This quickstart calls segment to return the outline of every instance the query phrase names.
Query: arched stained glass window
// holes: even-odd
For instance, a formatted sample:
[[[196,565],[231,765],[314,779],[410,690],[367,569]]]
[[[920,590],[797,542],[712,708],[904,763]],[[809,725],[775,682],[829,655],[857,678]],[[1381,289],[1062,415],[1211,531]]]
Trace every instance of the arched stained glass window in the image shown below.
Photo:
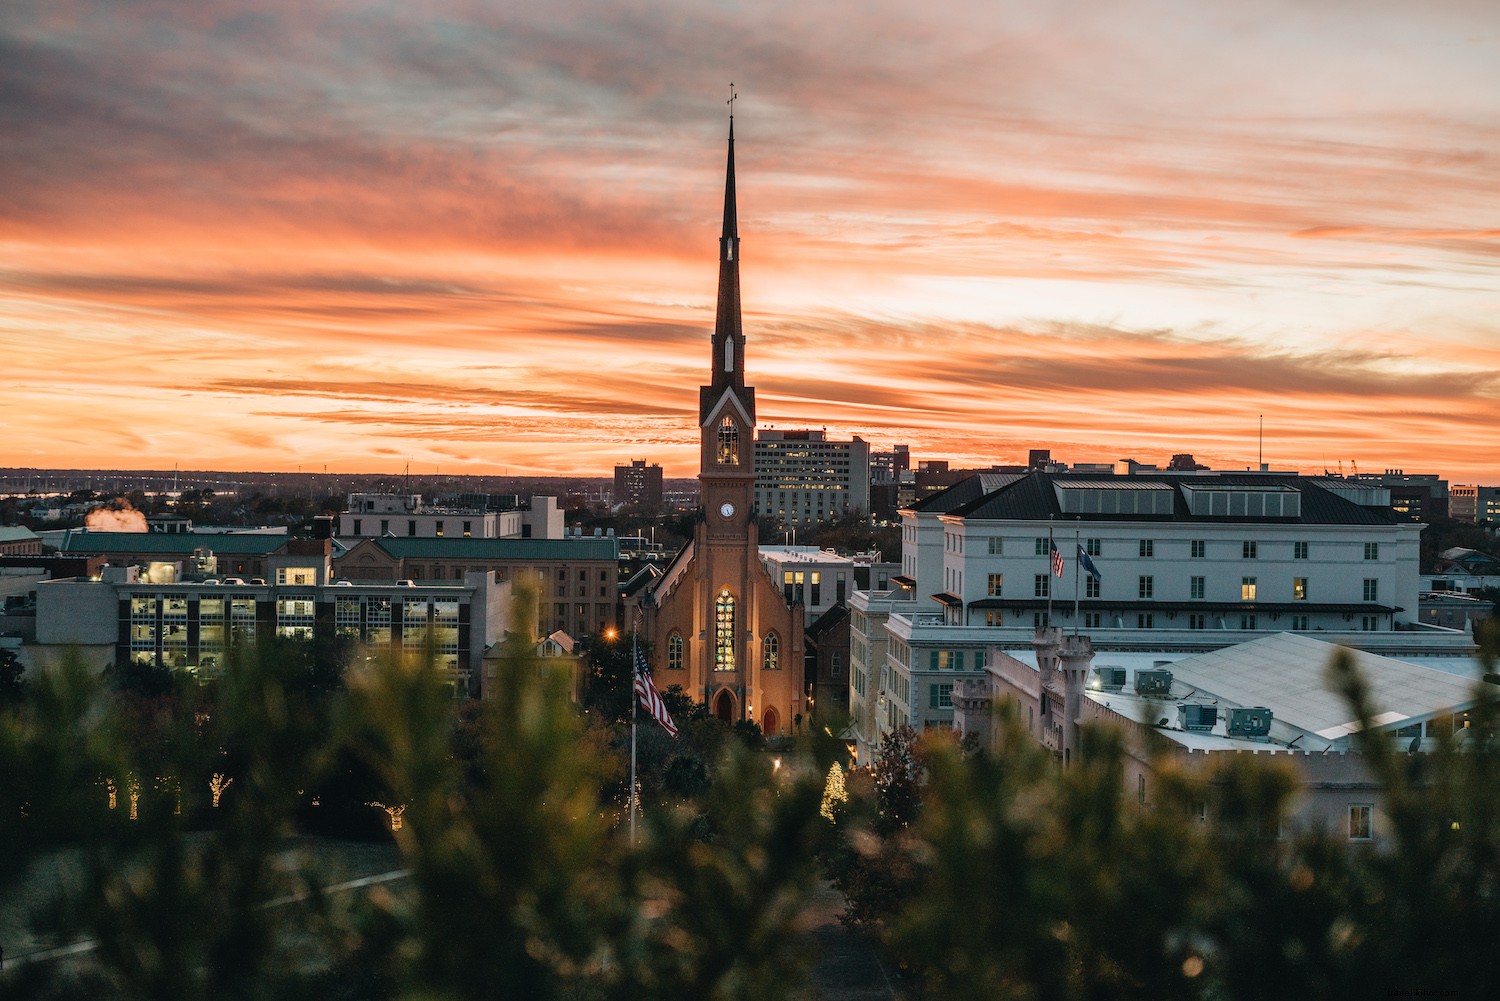
[[[667,647],[667,669],[672,670],[682,670],[684,666],[684,643],[681,633],[674,631],[668,636]]]
[[[763,670],[776,670],[780,668],[779,653],[779,638],[775,632],[768,632],[762,641]]]
[[[726,415],[722,420],[718,429],[718,463],[722,465],[733,465],[739,463],[738,428],[731,417]]]
[[[715,604],[715,646],[714,669],[718,671],[733,671],[735,667],[735,599],[726,587],[719,594]]]

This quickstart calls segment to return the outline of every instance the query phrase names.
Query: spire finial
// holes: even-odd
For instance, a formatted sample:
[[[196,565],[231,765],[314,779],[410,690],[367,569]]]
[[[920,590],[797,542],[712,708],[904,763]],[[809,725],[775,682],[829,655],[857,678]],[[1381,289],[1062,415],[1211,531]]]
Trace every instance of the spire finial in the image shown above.
[[[729,116],[732,121],[734,116],[733,111],[733,102],[738,99],[733,82],[730,82],[730,96],[726,103],[729,106],[730,112]]]

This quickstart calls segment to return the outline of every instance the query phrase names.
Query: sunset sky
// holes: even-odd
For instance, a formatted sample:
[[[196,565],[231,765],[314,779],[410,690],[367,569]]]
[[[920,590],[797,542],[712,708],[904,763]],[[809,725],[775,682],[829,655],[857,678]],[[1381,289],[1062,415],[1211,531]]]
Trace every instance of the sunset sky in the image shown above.
[[[601,474],[635,457],[661,463],[672,476],[696,472],[696,389],[708,375],[729,82],[734,82],[746,354],[762,426],[817,427],[965,465],[1017,462],[1034,446],[1069,461],[1165,460],[1184,451],[1220,469],[1254,464],[1259,414],[1274,468],[1438,471],[1457,482],[1500,483],[1500,12],[1493,0],[1083,0],[640,2],[430,0],[5,0],[0,26],[0,465],[215,469]]]

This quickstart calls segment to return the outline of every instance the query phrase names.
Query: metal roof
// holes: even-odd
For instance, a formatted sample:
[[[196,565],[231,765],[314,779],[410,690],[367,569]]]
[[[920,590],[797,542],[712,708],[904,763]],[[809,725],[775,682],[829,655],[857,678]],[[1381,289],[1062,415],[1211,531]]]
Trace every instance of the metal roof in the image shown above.
[[[962,482],[914,507],[918,509],[979,520],[1160,522],[1391,525],[1401,523],[1396,513],[1388,508],[1375,508],[1358,505],[1304,477],[1225,473],[1187,478],[1178,476],[1139,474],[1113,477],[1036,471],[983,493],[977,476]],[[1194,515],[1183,490],[1296,491],[1300,496],[1300,515],[1290,517]],[[1174,500],[1171,513],[1133,514],[1071,514],[1063,512],[1053,486],[1064,489],[1173,490]]]
[[[216,554],[267,555],[285,547],[289,538],[286,534],[242,533],[213,534],[144,532],[134,533],[73,530],[64,536],[59,550],[71,554],[107,554],[111,553],[190,556],[198,549],[209,550]]]
[[[1328,666],[1340,649],[1348,653],[1368,687],[1376,728],[1383,729],[1468,708],[1474,704],[1477,678],[1470,679],[1290,633],[1279,634],[1172,662],[1175,692],[1180,682],[1237,705],[1271,707],[1277,720],[1331,741],[1355,731],[1358,725],[1344,697],[1328,688]]]

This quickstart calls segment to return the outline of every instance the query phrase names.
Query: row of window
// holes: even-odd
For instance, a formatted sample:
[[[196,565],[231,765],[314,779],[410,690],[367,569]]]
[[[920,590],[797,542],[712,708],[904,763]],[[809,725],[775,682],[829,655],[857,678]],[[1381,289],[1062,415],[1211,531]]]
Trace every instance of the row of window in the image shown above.
[[[446,522],[439,520],[434,523],[434,529],[436,537],[445,537],[447,529]],[[379,519],[379,535],[383,537],[390,533],[390,519]],[[472,521],[461,521],[461,529],[462,537],[472,537],[473,531]],[[362,519],[354,518],[352,522],[352,535],[357,536],[362,535]],[[419,522],[415,520],[408,520],[408,536],[413,537],[417,536]]]
[[[1052,537],[1035,537],[1034,542],[1034,556],[1049,556],[1054,549],[1059,548]],[[1243,540],[1241,544],[1241,559],[1259,559],[1259,540]],[[1138,556],[1142,558],[1154,558],[1155,539],[1138,539],[1137,544]],[[1309,542],[1295,540],[1292,544],[1292,559],[1303,560],[1309,559]],[[1365,542],[1363,546],[1363,560],[1374,561],[1380,559],[1380,542]],[[962,537],[957,533],[945,533],[945,550],[953,552],[962,552]],[[1102,553],[1102,538],[1089,538],[1084,541],[1085,551],[1092,557],[1100,557]],[[1207,540],[1190,540],[1190,558],[1206,558]],[[988,555],[1003,555],[1003,537],[992,536],[987,539]]]
[[[727,626],[722,626],[724,611],[716,613],[716,639],[714,671],[732,671],[735,664],[732,635],[722,635],[727,632],[732,634],[733,611],[731,606],[727,613]],[[666,670],[677,671],[686,669],[685,643],[681,634],[675,630],[668,635],[666,654]],[[779,635],[773,631],[766,633],[761,642],[762,670],[777,670],[781,668]]]
[[[1256,602],[1258,593],[1258,578],[1242,576],[1240,601]],[[1189,599],[1202,600],[1206,595],[1206,576],[1191,576],[1189,580]],[[1364,578],[1362,582],[1362,600],[1371,602],[1379,600],[1379,578]],[[1154,575],[1139,575],[1138,580],[1138,599],[1154,599]],[[1036,574],[1034,578],[1034,597],[1049,597],[1051,574]],[[1309,593],[1308,579],[1303,577],[1293,578],[1292,598],[1298,601],[1308,600]],[[1003,589],[1003,574],[988,574],[987,595],[993,597],[1001,596]],[[1085,598],[1100,598],[1100,581],[1087,577]]]
[[[1100,629],[1105,627],[1104,613],[1097,611],[1084,611],[1082,626],[1088,629]],[[1187,617],[1187,628],[1191,630],[1207,630],[1211,621],[1206,613],[1190,613]],[[1305,614],[1290,615],[1289,629],[1294,632],[1305,632],[1310,630],[1310,617]],[[1378,631],[1381,627],[1381,616],[1377,614],[1360,616],[1360,631]],[[1135,627],[1139,629],[1156,629],[1155,613],[1143,612],[1136,614]],[[1239,629],[1249,631],[1258,629],[1258,616],[1254,613],[1242,613],[1239,617]],[[1039,630],[1047,627],[1051,623],[1047,612],[1038,611],[1031,614],[1033,627]],[[1002,612],[997,611],[986,612],[986,626],[999,626],[1004,624]]]

